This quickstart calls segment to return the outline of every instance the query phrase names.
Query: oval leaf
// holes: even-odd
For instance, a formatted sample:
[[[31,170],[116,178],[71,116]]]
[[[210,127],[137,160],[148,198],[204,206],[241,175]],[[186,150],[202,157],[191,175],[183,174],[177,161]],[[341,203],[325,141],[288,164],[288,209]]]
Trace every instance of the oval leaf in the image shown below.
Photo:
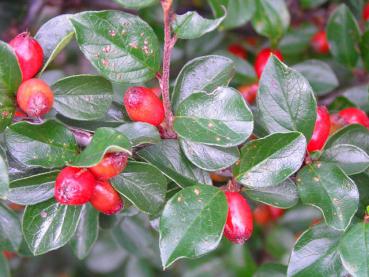
[[[291,132],[289,133],[275,133],[264,138],[251,141],[246,144],[241,150],[241,157],[239,165],[235,168],[234,175],[237,181],[248,187],[255,188],[259,188],[273,186],[281,183],[298,170],[301,166],[305,156],[306,146],[306,141],[303,135],[297,132]]]
[[[2,146],[0,146],[0,198],[6,198],[9,188],[9,182],[8,167],[8,163],[6,153]]]
[[[71,76],[58,81],[52,85],[52,89],[54,92],[54,107],[56,111],[66,117],[77,120],[94,120],[102,118],[107,112],[113,100],[113,92],[111,83],[105,79],[99,76],[89,75],[78,75],[76,76]]]
[[[327,224],[338,230],[345,230],[349,225],[358,208],[359,202],[359,193],[357,187],[353,181],[345,175],[343,171],[333,163],[321,162],[317,162],[306,166],[298,172],[297,185],[300,197],[303,203],[314,206],[320,209],[324,217]]]
[[[21,83],[22,79],[22,74],[20,70],[19,65],[15,53],[12,49],[6,42],[0,41],[0,61],[1,59],[0,68],[0,94],[12,95],[11,96],[15,95],[18,88]]]
[[[162,264],[165,269],[177,260],[185,257],[190,258],[194,258],[214,250],[218,245],[221,239],[227,215],[228,209],[227,203],[224,192],[217,188],[210,186],[200,186],[187,187],[174,195],[167,203],[160,219],[160,239],[159,244],[161,256]]]
[[[316,115],[316,101],[312,90],[307,80],[298,72],[289,68],[273,55],[269,60],[263,72],[259,85],[259,89],[257,99],[257,104],[263,121],[265,126],[270,132],[301,131],[309,141],[315,125]]]
[[[150,124],[142,122],[134,122],[132,123],[127,123],[115,128],[117,130],[122,133],[128,138],[132,145],[132,147],[135,147],[144,144],[154,144],[160,142],[161,138],[157,128],[154,126]]]
[[[134,83],[144,82],[153,78],[160,68],[160,51],[158,39],[151,27],[137,16],[118,11],[99,11],[97,12],[85,12],[74,15],[71,19],[76,35],[77,41],[83,53],[96,69],[104,76],[112,81]]]
[[[1,203],[0,204],[0,250],[17,251],[20,245],[22,240],[22,236],[21,227],[18,217],[14,212]]]
[[[210,94],[204,93],[195,93],[184,100],[178,108],[174,123],[174,128],[178,135],[193,142],[223,147],[229,147],[236,146],[244,142],[251,135],[253,128],[253,116],[245,101],[239,92],[231,88],[220,87]]]
[[[6,129],[5,134],[6,145],[8,150],[13,157],[21,163],[30,166],[38,166],[46,168],[63,167],[67,162],[71,162],[76,156],[78,152],[78,147],[72,133],[63,125],[57,121],[53,120],[48,120],[41,124],[34,124],[27,122],[19,122],[11,125]]]
[[[24,212],[22,228],[23,230],[24,237],[31,251],[35,255],[40,255],[59,248],[65,245],[73,236],[76,230],[79,220],[82,206],[63,205],[56,203],[54,199],[32,206],[27,206]]]
[[[14,116],[16,108],[15,99],[12,95],[5,94],[0,91],[0,132],[3,132],[8,125],[10,125]]]

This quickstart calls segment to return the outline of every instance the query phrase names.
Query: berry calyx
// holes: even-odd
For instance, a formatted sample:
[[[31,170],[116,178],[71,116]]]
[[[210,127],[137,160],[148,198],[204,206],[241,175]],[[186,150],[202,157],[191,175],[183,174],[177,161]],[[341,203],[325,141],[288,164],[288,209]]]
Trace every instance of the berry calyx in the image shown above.
[[[51,89],[43,80],[37,79],[31,79],[22,83],[18,89],[17,94],[17,102],[21,110],[30,116],[38,117],[47,113],[51,110],[54,101],[54,97],[53,93]]]
[[[98,164],[94,166],[89,168],[89,169],[97,178],[106,180],[118,175],[118,174],[122,172],[126,166],[128,161],[128,157],[127,154],[120,152],[116,152],[118,153],[110,153],[106,154],[103,158]]]
[[[261,79],[260,78],[265,67],[271,54],[274,54],[279,60],[283,61],[283,57],[280,51],[276,49],[265,48],[261,50],[256,57],[255,61],[254,66],[255,71],[259,79]]]
[[[329,113],[326,107],[322,106],[321,106],[317,108],[317,115],[314,130],[311,138],[307,146],[307,150],[310,152],[317,151],[322,149],[330,133],[330,125],[331,127],[330,117]]]
[[[253,220],[252,213],[251,209],[246,200],[239,192],[226,191],[225,193],[228,205],[228,213],[224,231],[224,234],[227,239],[233,242],[238,244],[242,244],[249,239],[253,231]]]
[[[325,54],[329,53],[329,46],[326,33],[325,31],[318,31],[311,39],[311,43],[313,48],[316,52],[321,54]]]
[[[230,44],[228,47],[228,51],[234,55],[242,59],[246,59],[247,58],[247,54],[246,50],[239,44],[235,43],[234,44]]]
[[[369,19],[369,3],[367,3],[364,7],[362,12],[362,16],[364,20],[364,21],[368,21]]]
[[[112,186],[111,184],[106,181],[97,181],[91,198],[90,202],[94,208],[102,213],[109,215],[112,215],[120,211],[123,207],[123,201],[116,190]]]
[[[69,205],[82,205],[86,203],[90,200],[93,193],[96,182],[95,177],[87,169],[71,167],[66,167],[59,173],[56,179],[55,186],[55,198],[59,203]]]
[[[18,35],[9,42],[9,44],[14,50],[17,57],[22,74],[23,81],[28,80],[35,76],[42,66],[43,62],[43,50],[39,43],[32,37],[31,37],[29,33],[25,32]]]
[[[126,92],[124,96],[124,105],[129,116],[132,121],[139,121],[148,123],[157,126],[161,124],[164,120],[165,116],[164,107],[162,101],[154,93],[151,89],[144,87],[130,87]]]
[[[256,84],[246,85],[240,86],[238,89],[243,97],[249,104],[253,104],[255,101],[257,94],[258,89],[259,87],[258,83],[254,83]]]
[[[346,124],[360,124],[366,127],[367,128],[369,128],[369,119],[366,113],[362,110],[357,108],[352,107],[341,110],[338,114],[343,120]]]

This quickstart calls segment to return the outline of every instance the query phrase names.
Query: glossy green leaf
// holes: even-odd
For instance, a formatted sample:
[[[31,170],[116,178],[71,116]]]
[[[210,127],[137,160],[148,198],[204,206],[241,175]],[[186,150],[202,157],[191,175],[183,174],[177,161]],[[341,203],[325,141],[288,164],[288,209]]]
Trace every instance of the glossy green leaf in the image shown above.
[[[21,205],[32,205],[48,200],[53,197],[54,193],[55,180],[59,172],[60,171],[52,171],[50,172],[42,173],[33,175],[26,177],[14,180],[10,183],[9,192],[7,198],[12,202]]]
[[[40,255],[59,248],[65,245],[73,236],[76,231],[80,217],[82,206],[62,205],[52,199],[51,200],[31,206],[27,206],[24,213],[22,228],[24,237],[31,251],[35,255]]]
[[[196,12],[190,11],[186,13],[181,15],[176,15],[174,20],[171,26],[173,31],[179,39],[193,39],[198,38],[209,32],[215,30],[222,22],[226,16],[226,10],[221,17],[214,19],[208,19],[203,17]]]
[[[166,139],[157,144],[146,147],[138,151],[137,154],[142,158],[160,170],[162,173],[181,187],[192,186],[198,184],[206,184],[211,185],[212,183],[208,173],[196,167],[189,161],[185,157],[181,150],[177,140]]]
[[[237,147],[223,148],[215,146],[211,146],[192,142],[184,139],[180,139],[179,141],[181,149],[189,161],[190,161],[196,166],[204,170],[211,171],[215,171],[223,169],[228,167],[234,164],[238,160],[240,155]]]
[[[342,261],[343,265],[352,276],[369,276],[369,225],[362,222],[354,225],[344,236],[341,241],[339,248]]]
[[[317,32],[317,27],[309,22],[304,22],[296,26],[292,26],[286,33],[280,41],[278,47],[284,56],[297,56],[300,62],[300,55],[304,54],[311,45],[311,39],[313,35]]]
[[[351,107],[356,107],[354,103],[350,101],[347,97],[343,96],[339,96],[334,99],[334,100],[328,107],[329,112],[334,113],[336,113],[343,109],[345,109]]]
[[[56,111],[66,117],[77,120],[93,120],[100,119],[105,116],[113,100],[112,84],[107,80],[99,76],[89,75],[75,75],[59,80],[51,86],[54,93],[54,107]]]
[[[252,24],[256,32],[262,35],[268,37],[275,44],[284,34],[287,30],[289,26],[290,22],[290,15],[286,4],[284,0],[255,0],[256,7],[256,11],[252,19]]]
[[[306,149],[306,141],[303,135],[297,132],[292,132],[288,133],[276,133],[263,138],[248,142],[241,150],[241,156],[239,165],[236,168],[234,172],[234,176],[239,182],[247,187],[254,188],[260,188],[274,186],[280,184],[300,168],[304,160]]]
[[[224,192],[217,188],[210,186],[197,185],[183,189],[172,197],[167,203],[160,219],[160,239],[159,244],[162,263],[163,267],[167,268],[177,260],[185,257],[190,258],[194,258],[214,250],[218,245],[222,236],[227,214],[227,203]]]
[[[215,16],[218,17],[222,16],[224,13],[224,6],[227,11],[227,16],[222,25],[223,28],[228,29],[238,27],[243,25],[250,20],[253,15],[255,11],[255,0],[207,0]]]
[[[309,82],[314,92],[319,96],[327,94],[339,86],[339,82],[334,72],[328,64],[319,60],[308,60],[291,67],[301,73]]]
[[[147,7],[152,5],[158,2],[158,0],[112,0],[115,2],[121,5],[126,8],[133,9],[139,9]]]
[[[349,225],[358,208],[359,202],[359,193],[356,184],[338,167],[333,163],[321,162],[317,162],[306,166],[298,172],[297,185],[300,197],[303,203],[314,206],[320,209],[327,224],[338,230],[345,230]]]
[[[112,81],[137,83],[147,81],[153,78],[160,68],[160,51],[158,39],[151,27],[137,16],[118,11],[98,11],[96,12],[85,12],[75,15],[71,20],[76,33],[77,41],[82,51],[95,68],[104,76]]]
[[[5,94],[0,91],[0,132],[3,132],[6,127],[11,124],[13,118],[15,113],[16,106],[15,102],[15,98],[11,95]]]
[[[12,211],[0,202],[0,250],[4,250],[17,251],[22,240],[22,235],[20,222],[17,215]]]
[[[137,162],[129,162],[129,164],[121,174],[111,180],[111,183],[115,189],[136,206],[137,208],[146,213],[156,215],[164,205],[167,187],[167,179],[158,169],[151,165]]]
[[[298,240],[292,252],[288,266],[287,275],[289,277],[300,277],[315,276],[319,277],[334,276],[346,276],[347,272],[343,268],[340,258],[338,247],[342,232],[336,230],[325,225],[321,224],[313,227],[302,234]]]
[[[0,146],[0,198],[6,198],[7,194],[8,194],[9,186],[8,166],[8,163],[6,153],[2,146]]]
[[[174,128],[178,135],[193,142],[223,147],[229,147],[236,146],[244,142],[251,135],[253,128],[253,116],[245,101],[238,91],[231,88],[220,87],[211,93],[195,93],[184,100],[178,108],[174,123]]]
[[[316,8],[323,4],[327,2],[329,0],[299,0],[299,2],[302,7],[303,8],[307,9],[311,9]]]
[[[176,111],[181,102],[195,92],[203,91],[210,93],[220,86],[224,86],[228,85],[234,74],[234,66],[232,60],[221,56],[212,55],[197,58],[190,61],[183,67],[176,80],[171,98],[173,110]]]
[[[8,262],[4,255],[0,253],[0,269],[1,267],[0,273],[0,277],[11,277]]]
[[[22,74],[19,67],[17,59],[14,52],[10,46],[6,43],[0,40],[0,61],[1,59],[0,68],[0,95],[4,94],[12,96],[15,95],[18,88],[21,83],[22,79]]]
[[[326,30],[327,30],[327,38],[329,42],[330,47],[330,51],[337,61],[341,63],[350,67],[355,67],[358,61],[360,52],[359,48],[360,36],[360,30],[357,22],[354,16],[350,10],[345,4],[342,4],[336,8],[329,18]]]
[[[316,115],[316,101],[311,87],[306,79],[298,72],[289,68],[273,55],[269,60],[263,72],[259,85],[259,89],[257,99],[257,103],[261,117],[266,128],[271,132],[299,131],[303,133],[308,141],[311,136],[315,125]]]
[[[99,163],[105,154],[109,152],[124,152],[131,156],[131,144],[127,137],[120,132],[112,128],[102,127],[96,130],[91,142],[70,165],[77,167],[90,167],[95,165]]]
[[[355,216],[359,217],[364,218],[366,210],[368,205],[369,193],[369,185],[368,187],[369,181],[369,171],[367,171],[360,174],[359,174],[354,175],[349,177],[352,178],[356,185],[359,191],[359,202],[358,211]]]
[[[295,183],[291,179],[287,179],[283,182],[275,186],[258,188],[250,188],[246,187],[244,191],[248,197],[255,201],[261,202],[270,205],[277,207],[287,209],[285,208],[290,208],[297,204],[299,198],[297,189]]]
[[[369,69],[369,30],[363,34],[363,35],[361,39],[360,46],[361,54],[364,65],[367,70]]]
[[[324,151],[320,159],[321,161],[335,162],[347,175],[351,175],[360,173],[366,170],[369,166],[369,157],[367,153],[363,150],[356,146],[348,144],[337,144]]]
[[[34,124],[24,121],[13,124],[8,127],[5,132],[6,145],[8,150],[13,157],[21,163],[30,166],[38,166],[46,168],[63,167],[67,162],[71,162],[76,156],[78,152],[78,147],[72,132],[59,122],[54,120],[48,120],[40,124]]]
[[[85,259],[89,254],[98,237],[99,229],[99,212],[93,208],[90,204],[86,204],[82,208],[80,219],[78,226],[73,238],[71,239],[70,244],[74,253],[78,259]]]
[[[128,138],[132,145],[132,147],[138,146],[144,144],[154,144],[160,142],[161,138],[157,128],[154,126],[150,124],[142,122],[135,122],[133,123],[127,123],[115,128],[117,130],[122,133]]]
[[[369,95],[368,90],[369,86],[366,84],[362,85],[360,85],[351,87],[345,90],[342,95],[355,105],[360,108],[367,112],[369,112]]]
[[[265,277],[269,276],[278,277],[284,277],[286,276],[287,268],[285,265],[272,263],[265,263],[260,266],[253,276],[254,277]]]
[[[43,50],[44,58],[44,65],[41,70],[41,74],[47,67],[67,45],[70,43],[74,36],[74,31],[69,19],[72,17],[68,14],[64,14],[55,17],[51,19],[41,26],[37,33],[36,32],[35,38],[40,44]]]

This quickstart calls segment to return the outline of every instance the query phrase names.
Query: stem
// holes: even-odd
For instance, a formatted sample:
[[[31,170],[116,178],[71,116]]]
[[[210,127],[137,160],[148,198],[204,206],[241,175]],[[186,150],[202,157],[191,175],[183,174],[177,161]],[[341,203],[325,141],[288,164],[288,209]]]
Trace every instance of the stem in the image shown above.
[[[167,138],[175,138],[176,135],[173,129],[173,121],[174,117],[171,108],[169,87],[170,75],[170,69],[171,53],[177,39],[174,35],[172,38],[171,33],[170,25],[172,18],[172,13],[171,8],[172,4],[172,0],[161,0],[161,5],[163,10],[164,18],[164,38],[163,69],[162,76],[157,75],[161,87],[162,93],[163,102],[165,113],[166,132],[169,137]]]

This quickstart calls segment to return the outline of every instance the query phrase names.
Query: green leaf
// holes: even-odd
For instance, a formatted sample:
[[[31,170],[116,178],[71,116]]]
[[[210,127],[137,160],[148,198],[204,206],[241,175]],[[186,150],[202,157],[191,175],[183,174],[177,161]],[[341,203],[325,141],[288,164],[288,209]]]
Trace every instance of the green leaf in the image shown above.
[[[87,120],[85,121],[100,119],[104,117],[112,103],[113,97],[112,85],[109,81],[99,76],[89,75],[77,75],[65,78],[58,81],[52,85],[52,89],[54,92],[54,107],[56,111],[66,117],[77,120]]]
[[[354,225],[344,236],[341,241],[339,248],[342,261],[343,265],[352,276],[369,276],[369,266],[368,268],[369,260],[369,225],[363,222]]]
[[[243,25],[250,20],[253,15],[255,11],[255,0],[207,0],[213,12],[216,17],[221,17],[224,13],[224,6],[227,11],[227,15],[222,25],[223,28],[228,29],[238,27]]]
[[[356,185],[359,191],[359,202],[358,211],[355,216],[359,217],[364,218],[366,210],[368,205],[369,193],[369,185],[368,187],[369,181],[369,171],[366,171],[366,172],[359,174],[354,175],[349,178],[352,178]]]
[[[285,265],[272,263],[265,263],[260,266],[253,276],[254,277],[265,277],[269,276],[278,277],[284,277],[286,276],[287,268]]]
[[[220,17],[215,19],[207,19],[198,14],[197,12],[191,11],[181,15],[176,15],[171,27],[176,36],[181,39],[193,39],[198,38],[209,32],[215,30],[222,23],[226,16],[226,10],[224,10],[224,14]]]
[[[338,230],[345,230],[349,225],[358,208],[359,202],[359,192],[354,182],[338,167],[333,163],[321,162],[317,162],[306,166],[298,172],[297,185],[300,197],[303,203],[314,206],[320,209],[327,224]]]
[[[215,146],[211,146],[192,142],[184,139],[180,139],[179,141],[181,149],[189,161],[190,161],[196,166],[204,170],[211,171],[215,171],[224,169],[234,164],[239,158],[239,151],[237,147],[223,148]]]
[[[0,95],[5,94],[11,96],[15,95],[18,88],[21,83],[22,79],[22,75],[15,53],[12,49],[6,42],[0,41],[0,61],[1,59],[0,68]]]
[[[15,100],[13,96],[5,94],[0,93],[0,132],[3,132],[7,126],[11,124],[14,116],[16,107],[15,102]]]
[[[40,72],[40,74],[45,71],[48,66],[57,56],[72,40],[74,36],[74,31],[69,19],[73,16],[69,14],[64,14],[55,17],[51,19],[41,26],[37,33],[36,32],[35,38],[40,44],[43,50],[44,56],[44,65]]]
[[[20,245],[22,238],[21,226],[17,215],[12,211],[0,202],[0,250],[4,250],[17,251]]]
[[[311,45],[311,39],[313,35],[317,32],[317,27],[311,23],[305,22],[297,26],[294,26],[288,30],[279,43],[278,47],[284,56],[297,56],[300,62],[301,56],[299,55],[303,55]]]
[[[82,206],[62,205],[52,200],[31,206],[27,206],[24,212],[22,228],[24,237],[31,251],[35,255],[40,255],[59,248],[65,245],[73,236],[77,228],[81,213]]]
[[[152,5],[158,2],[158,0],[112,0],[115,2],[121,5],[125,8],[132,9],[139,9],[147,7]]]
[[[7,158],[5,150],[0,144],[0,198],[6,198],[8,193],[9,187],[8,165],[8,163]]]
[[[82,260],[86,258],[89,254],[98,237],[99,229],[99,215],[98,211],[93,208],[90,204],[86,204],[82,208],[80,219],[77,229],[73,237],[70,242],[73,252],[78,259]]]
[[[150,124],[142,122],[136,122],[132,123],[127,123],[115,128],[117,130],[122,133],[128,138],[131,143],[133,148],[134,147],[139,146],[143,144],[154,144],[160,142],[161,138],[157,128]]]
[[[302,8],[307,9],[311,9],[316,8],[327,2],[327,0],[299,0],[299,2],[302,7]]]
[[[72,23],[76,33],[77,42],[85,56],[100,73],[111,81],[138,83],[147,81],[153,78],[160,68],[160,51],[158,39],[151,27],[137,16],[118,11],[98,11],[96,12],[85,12],[77,14],[71,18]]]
[[[162,263],[164,269],[168,267],[181,257],[194,258],[214,250],[218,245],[221,239],[227,215],[228,208],[224,192],[217,188],[210,186],[195,185],[182,190],[173,196],[167,203],[160,219],[160,239],[159,244]]]
[[[330,51],[337,61],[341,63],[350,67],[355,67],[358,61],[360,52],[359,48],[360,38],[360,30],[357,22],[354,16],[350,10],[345,4],[341,4],[334,11],[329,18],[327,25],[327,36],[329,43],[330,47]]]
[[[343,96],[344,96],[355,105],[360,108],[367,112],[369,112],[369,97],[368,88],[369,88],[367,84],[363,84],[365,85],[360,85],[351,87],[347,89],[343,92]]]
[[[198,184],[204,184],[211,185],[212,183],[208,173],[196,167],[189,161],[185,157],[181,150],[177,140],[166,139],[157,144],[146,147],[138,151],[137,154],[143,159],[159,169],[162,173],[181,187],[192,186]]]
[[[259,85],[259,89],[257,99],[257,103],[261,117],[266,128],[271,132],[299,131],[303,133],[308,141],[311,136],[315,125],[316,117],[316,101],[311,87],[306,79],[298,72],[289,68],[273,55],[269,60],[263,72]]]
[[[287,30],[289,26],[290,22],[290,15],[286,4],[284,0],[255,0],[256,6],[256,11],[252,19],[252,24],[256,32],[262,35],[267,37],[274,43],[278,42],[282,37]]]
[[[369,30],[366,30],[361,39],[360,46],[361,54],[364,65],[367,70],[369,69]]]
[[[299,199],[298,192],[295,184],[291,179],[287,179],[281,183],[275,186],[258,188],[250,188],[246,187],[244,191],[248,197],[255,201],[261,202],[266,204],[285,209],[290,208],[296,205]]]
[[[54,168],[64,166],[67,162],[71,162],[76,156],[78,152],[78,147],[72,133],[63,125],[57,121],[53,120],[48,120],[40,124],[34,124],[27,122],[19,122],[11,125],[6,129],[5,134],[6,145],[8,150],[13,157],[21,163],[30,166],[38,166],[46,168]]]
[[[0,277],[11,277],[10,272],[10,271],[7,259],[6,258],[3,254],[0,253],[0,267],[2,270],[0,272]]]
[[[334,113],[338,112],[343,109],[345,109],[351,107],[355,107],[357,106],[346,97],[344,96],[339,96],[334,99],[334,100],[328,107],[328,109],[330,113]]]
[[[111,183],[117,191],[134,204],[137,208],[146,213],[156,215],[164,205],[167,187],[167,180],[158,169],[148,164],[136,162],[130,162],[124,171],[119,175],[111,180]]]
[[[10,184],[9,191],[7,199],[12,202],[21,205],[33,205],[48,200],[53,197],[54,193],[55,180],[59,172],[60,171],[50,171],[52,172],[47,172],[33,175],[26,177],[14,180]]]
[[[193,142],[223,147],[229,147],[236,146],[244,142],[251,135],[253,128],[253,116],[245,101],[239,92],[231,88],[220,87],[211,93],[195,93],[184,100],[178,108],[174,123],[174,128],[178,135]]]
[[[176,111],[181,102],[195,92],[201,91],[210,93],[220,86],[227,86],[232,78],[234,73],[234,66],[232,60],[221,56],[212,55],[197,58],[190,61],[183,67],[176,80],[171,98],[173,110]]]
[[[325,150],[319,160],[336,163],[347,175],[352,175],[360,173],[366,170],[369,166],[369,157],[367,153],[363,150],[356,146],[348,144],[337,144]]]
[[[291,67],[301,73],[309,82],[314,92],[319,96],[327,94],[339,86],[339,82],[334,72],[328,64],[319,60],[307,60],[303,62]]]
[[[341,129],[336,132],[330,137],[326,143],[325,148],[326,149],[328,149],[337,145],[342,144],[348,144],[356,146],[362,149],[368,154],[369,154],[369,130],[363,126],[361,125],[356,124],[352,124],[345,127]]]
[[[109,152],[124,152],[131,156],[131,144],[127,137],[120,132],[112,128],[103,127],[96,130],[91,142],[70,165],[76,167],[91,167],[99,163],[102,159],[105,154]]]
[[[281,261],[288,259],[295,243],[296,239],[296,235],[290,230],[284,227],[278,226],[267,233],[265,241],[265,251],[270,255],[279,261],[283,262]],[[287,270],[287,268],[284,269]]]
[[[295,245],[288,265],[287,276],[292,277],[317,276],[321,277],[330,276],[346,276],[346,272],[341,263],[338,247],[342,233],[323,224],[321,224],[313,227],[302,234]]]
[[[234,177],[242,184],[248,187],[255,188],[260,188],[274,186],[281,183],[298,170],[301,166],[305,157],[306,147],[306,141],[303,135],[297,132],[292,132],[288,133],[276,133],[263,138],[248,142],[241,150],[241,155],[240,162],[234,171]]]

